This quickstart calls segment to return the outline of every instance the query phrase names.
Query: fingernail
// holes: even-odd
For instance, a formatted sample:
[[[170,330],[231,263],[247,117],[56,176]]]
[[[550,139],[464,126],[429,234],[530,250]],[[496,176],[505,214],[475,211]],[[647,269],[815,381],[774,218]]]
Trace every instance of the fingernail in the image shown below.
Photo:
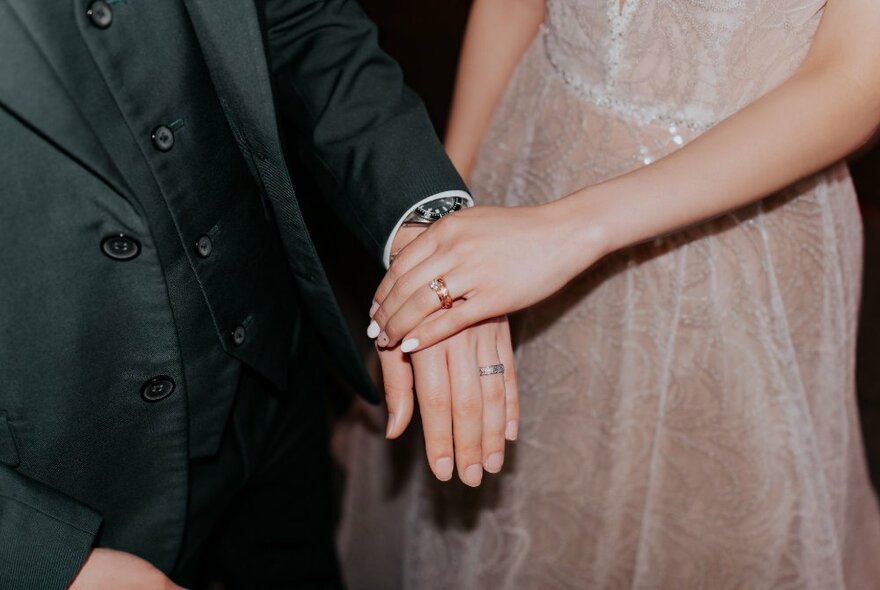
[[[435,463],[435,476],[442,481],[447,481],[451,479],[454,466],[454,463],[452,459],[447,457],[439,458]]]
[[[378,336],[377,343],[378,341],[379,346],[386,347],[387,347],[390,341],[390,340],[386,333],[383,330]],[[377,328],[378,330],[378,325]]]
[[[485,463],[485,469],[491,473],[497,473],[501,470],[503,463],[504,457],[502,452],[496,452],[489,456]]]
[[[369,311],[369,317],[372,318],[375,314],[378,309],[379,309],[379,305],[377,302],[373,302]]]
[[[518,434],[518,423],[515,421],[509,421],[506,426],[505,438],[510,441],[516,441]]]
[[[370,322],[368,327],[367,332],[368,337],[375,339],[379,335],[381,330],[379,326],[375,320]]]
[[[473,464],[466,468],[463,479],[466,484],[472,487],[480,486],[483,474],[483,466],[478,464]]]
[[[388,421],[386,431],[386,438],[390,438],[391,434],[395,430],[396,422],[394,413],[389,413],[388,417]]]
[[[409,353],[418,348],[419,344],[419,340],[415,338],[411,338],[403,341],[401,345],[401,351],[405,353]]]

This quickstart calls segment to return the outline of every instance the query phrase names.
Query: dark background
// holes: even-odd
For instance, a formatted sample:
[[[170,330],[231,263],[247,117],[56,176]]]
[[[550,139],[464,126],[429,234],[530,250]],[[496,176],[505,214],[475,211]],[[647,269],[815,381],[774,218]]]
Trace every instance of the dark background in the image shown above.
[[[471,0],[361,0],[362,5],[378,24],[382,46],[401,63],[409,84],[422,96],[441,137],[446,123],[459,49]],[[875,486],[880,484],[880,148],[864,150],[852,158],[851,169],[862,203],[866,237],[864,285],[859,340],[857,378],[861,415],[869,461]],[[373,290],[368,287],[377,284],[382,270],[363,258],[363,264],[355,267],[367,269],[344,292],[350,294],[350,309],[359,309],[355,302],[368,301]],[[346,238],[334,240],[333,249],[348,256],[346,267],[352,269],[349,250],[356,250],[346,245]],[[370,346],[364,338],[364,350]]]

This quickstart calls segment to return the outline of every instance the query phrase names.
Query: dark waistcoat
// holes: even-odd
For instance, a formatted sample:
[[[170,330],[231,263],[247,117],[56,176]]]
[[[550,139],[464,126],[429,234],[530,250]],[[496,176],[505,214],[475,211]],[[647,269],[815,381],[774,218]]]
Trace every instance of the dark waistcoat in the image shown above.
[[[294,286],[275,225],[265,198],[236,144],[221,107],[183,3],[177,0],[152,0],[148,2],[115,2],[106,12],[91,10],[89,22],[91,27],[82,38],[94,69],[86,82],[103,88],[100,110],[89,104],[96,132],[131,184],[132,194],[146,219],[165,272],[184,371],[182,389],[187,397],[190,456],[208,455],[216,449],[235,388],[239,360],[254,368],[279,388],[284,388],[296,313]],[[120,144],[119,136],[129,136],[129,142]]]

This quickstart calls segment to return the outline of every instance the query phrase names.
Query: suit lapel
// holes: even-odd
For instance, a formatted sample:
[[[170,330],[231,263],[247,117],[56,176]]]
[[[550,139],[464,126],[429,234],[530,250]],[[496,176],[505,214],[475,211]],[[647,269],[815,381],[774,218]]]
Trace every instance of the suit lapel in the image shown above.
[[[255,3],[251,0],[186,0],[186,5],[224,112],[241,150],[262,184],[272,205],[292,267],[296,273],[326,280],[325,276],[293,192],[279,134],[269,71]]]
[[[186,5],[214,84],[227,118],[241,148],[249,154],[258,157],[281,154],[269,72],[254,1],[237,0],[186,0]]]
[[[254,0],[185,0],[190,16],[224,112],[239,146],[263,184],[271,202],[291,266],[306,297],[304,302],[323,332],[330,335],[326,341],[341,362],[343,370],[357,387],[371,399],[378,400],[372,381],[365,371],[355,344],[347,328],[312,241],[293,192],[279,135],[270,75]]]
[[[35,20],[29,18],[34,10],[45,10],[45,4],[28,0],[0,0],[0,102],[0,107],[4,108],[102,180],[115,191],[126,198],[131,198],[131,190],[85,119],[38,44],[38,39],[44,31],[40,31]]]

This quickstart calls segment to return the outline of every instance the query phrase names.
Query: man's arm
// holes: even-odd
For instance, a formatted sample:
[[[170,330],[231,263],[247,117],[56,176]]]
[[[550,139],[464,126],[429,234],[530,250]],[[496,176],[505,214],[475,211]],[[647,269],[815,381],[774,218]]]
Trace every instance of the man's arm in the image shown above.
[[[387,260],[391,235],[412,208],[427,198],[452,191],[467,197],[466,187],[449,160],[418,97],[406,87],[398,64],[378,47],[376,28],[354,0],[262,0],[269,60],[281,113],[294,127],[296,148],[338,216],[376,256]]]
[[[418,231],[396,232],[409,211],[430,197],[459,195],[470,200],[464,184],[448,158],[419,99],[405,85],[400,67],[378,47],[376,29],[354,0],[261,0],[271,69],[281,113],[292,124],[297,151],[338,216],[373,253],[387,264],[390,251],[402,248]],[[463,481],[476,486],[482,479],[483,461],[492,472],[500,469],[504,453],[505,415],[518,416],[518,412],[506,412],[504,383],[498,380],[488,396],[477,378],[479,365],[498,361],[497,349],[510,350],[509,334],[499,334],[484,326],[465,331],[468,346],[458,343],[455,348],[473,355],[450,372],[445,392],[441,376],[448,371],[447,355],[453,344],[438,347],[431,358],[426,354],[415,371],[421,395],[432,397],[421,409],[426,423],[438,426],[424,432],[431,467],[440,479],[452,477],[453,451]],[[389,422],[389,437],[398,437],[409,421],[402,400],[408,399],[411,411],[413,378],[403,355],[381,354],[390,409],[399,414]],[[477,357],[478,343],[483,343],[489,362]],[[483,428],[484,414],[497,417],[488,428]],[[458,420],[453,425],[452,410],[459,410]],[[457,375],[456,387],[450,388]]]

